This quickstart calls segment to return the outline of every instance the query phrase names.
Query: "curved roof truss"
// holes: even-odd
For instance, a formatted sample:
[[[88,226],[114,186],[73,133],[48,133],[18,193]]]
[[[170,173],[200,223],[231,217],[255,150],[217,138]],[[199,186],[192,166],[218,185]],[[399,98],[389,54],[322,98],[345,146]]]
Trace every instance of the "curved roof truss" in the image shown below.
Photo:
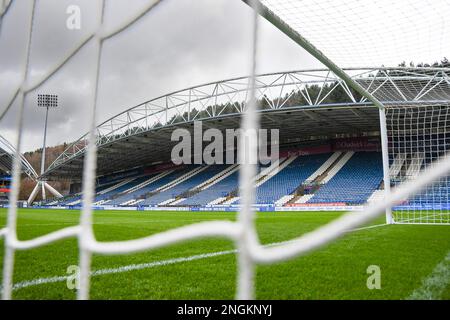
[[[0,171],[4,171],[6,173],[10,173],[12,169],[14,156],[16,152],[15,148],[10,142],[0,135]],[[23,172],[29,177],[34,180],[36,180],[38,176],[36,172],[29,162],[26,159],[22,154],[20,157]]]
[[[133,107],[103,122],[96,128],[97,146],[100,148],[111,143],[147,132],[180,124],[242,114],[245,110],[249,81],[249,77],[240,77],[201,85],[177,91],[153,99]],[[258,97],[262,111],[273,111],[296,108],[319,108],[325,106],[352,106],[371,105],[361,97],[328,69],[311,69],[258,75],[256,81]],[[344,69],[348,74],[378,99],[386,105],[445,103],[450,103],[450,68],[445,68],[385,67],[381,68],[356,68]],[[87,134],[85,134],[66,149],[49,167],[44,176],[74,159],[78,158],[84,154],[87,142]]]

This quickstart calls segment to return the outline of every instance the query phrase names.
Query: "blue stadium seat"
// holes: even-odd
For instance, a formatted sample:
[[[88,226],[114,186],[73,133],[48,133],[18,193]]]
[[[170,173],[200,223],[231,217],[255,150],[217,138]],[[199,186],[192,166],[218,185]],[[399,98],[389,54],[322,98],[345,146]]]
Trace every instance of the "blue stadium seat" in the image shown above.
[[[321,187],[307,203],[336,203],[359,204],[365,203],[372,193],[378,188],[381,183],[383,176],[382,162],[381,153],[377,152],[356,152],[350,159],[332,179]]]
[[[291,194],[310,176],[332,155],[330,153],[305,156],[300,156],[277,174],[257,188],[256,193],[256,204],[272,204],[284,196]]]
[[[190,190],[205,181],[222,171],[226,169],[229,165],[211,165],[204,170],[198,173],[184,181],[169,189],[165,191],[156,194],[148,198],[139,205],[157,205],[162,202],[176,197],[185,192]]]
[[[200,206],[204,206],[218,198],[225,196],[238,187],[238,177],[239,175],[237,171],[210,187],[200,192],[180,203],[180,205]]]

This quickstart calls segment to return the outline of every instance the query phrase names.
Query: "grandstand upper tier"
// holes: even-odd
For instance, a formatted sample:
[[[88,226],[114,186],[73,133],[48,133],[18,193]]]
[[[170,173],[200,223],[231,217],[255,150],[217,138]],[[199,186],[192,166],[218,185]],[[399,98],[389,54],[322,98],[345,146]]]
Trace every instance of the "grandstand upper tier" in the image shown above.
[[[223,132],[227,129],[238,129],[248,93],[248,77],[242,77],[202,85],[174,92],[145,102],[127,110],[97,126],[98,165],[97,174],[99,179],[127,170],[153,166],[171,162],[171,151],[178,141],[171,141],[171,133],[178,128],[183,128],[193,133],[194,121],[202,121],[203,129],[214,128]],[[264,129],[279,129],[279,145],[285,150],[317,145],[324,141],[347,137],[360,137],[377,136],[379,132],[379,110],[348,86],[330,70],[320,69],[274,73],[257,76],[256,81],[261,119],[260,126]],[[391,68],[369,68],[345,69],[348,74],[386,106],[439,105],[448,105],[450,101],[450,68],[438,68],[395,67]],[[47,179],[62,179],[81,180],[87,138],[86,134],[68,147],[42,175]],[[216,185],[218,191],[223,184],[234,185],[237,174],[233,172]],[[208,200],[217,194],[206,196],[208,188],[191,196]],[[218,174],[215,168],[208,168],[198,176]],[[182,182],[178,187],[180,194],[193,186]],[[123,194],[121,199],[111,199],[112,203],[135,200]],[[172,200],[175,193],[167,191],[162,202]],[[220,196],[227,197],[226,191],[221,192]],[[178,199],[180,203],[192,201]],[[319,169],[311,165],[311,171]],[[264,195],[264,187],[258,193]]]

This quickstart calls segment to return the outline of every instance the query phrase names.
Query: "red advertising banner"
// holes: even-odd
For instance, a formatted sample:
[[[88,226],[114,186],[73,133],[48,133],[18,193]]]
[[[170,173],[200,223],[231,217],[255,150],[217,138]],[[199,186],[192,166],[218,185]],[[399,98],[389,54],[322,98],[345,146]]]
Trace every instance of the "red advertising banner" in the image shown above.
[[[361,137],[359,138],[353,138],[337,139],[333,141],[333,151],[381,151],[381,143],[379,137]]]
[[[307,147],[303,148],[280,152],[280,157],[298,156],[311,155],[315,154],[328,153],[332,152],[332,148],[331,145],[320,145],[322,146],[312,147]]]
[[[307,147],[285,151],[280,151],[280,157],[299,156],[318,154],[335,152],[336,151],[381,151],[381,143],[379,137],[360,137],[358,138],[350,138],[336,139],[330,142],[330,144],[323,144],[318,146],[312,147]]]

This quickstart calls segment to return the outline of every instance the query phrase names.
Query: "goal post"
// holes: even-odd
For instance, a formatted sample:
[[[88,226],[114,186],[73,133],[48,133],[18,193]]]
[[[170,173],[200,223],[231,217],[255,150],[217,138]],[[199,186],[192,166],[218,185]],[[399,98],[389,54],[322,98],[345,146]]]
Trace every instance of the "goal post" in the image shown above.
[[[387,126],[386,113],[385,108],[380,108],[379,111],[380,133],[382,149],[383,178],[384,192],[385,199],[389,196],[391,192],[391,180],[389,168],[389,151]],[[388,206],[385,212],[386,224],[391,224],[394,222],[392,212],[392,208]]]
[[[344,81],[350,87],[370,101],[379,109],[382,152],[383,170],[383,176],[386,199],[390,192],[389,166],[388,159],[388,142],[386,129],[385,112],[385,106],[372,93],[367,90],[335,63],[298,32],[279,17],[267,7],[257,0],[241,0],[251,6],[256,2],[259,5],[257,9],[260,15],[265,18],[315,58],[327,67],[338,77]],[[390,224],[393,222],[391,208],[386,208],[386,223]]]
[[[388,133],[390,142],[389,149],[389,162],[391,163],[390,178],[395,187],[408,181],[415,180],[421,171],[434,167],[444,155],[450,151],[450,106],[445,104],[417,105],[391,106],[386,108]],[[404,199],[394,207],[393,217],[394,223],[425,224],[450,224],[450,183],[449,176],[443,176],[434,183],[416,194]]]
[[[327,67],[350,87],[379,109],[379,124],[382,156],[384,199],[391,195],[391,186],[398,186],[408,181],[416,179],[420,172],[434,165],[435,161],[447,155],[448,133],[447,118],[450,84],[447,80],[439,79],[438,73],[426,83],[409,80],[415,73],[406,71],[400,75],[400,84],[409,86],[406,95],[413,94],[408,98],[392,79],[388,71],[381,71],[383,79],[376,89],[372,87],[373,83],[360,83],[344,71],[342,64],[363,61],[374,61],[375,65],[380,64],[378,56],[390,59],[399,54],[398,63],[404,60],[413,46],[417,55],[438,54],[446,47],[436,35],[425,37],[421,32],[417,39],[406,37],[399,42],[395,34],[383,35],[386,45],[374,47],[372,30],[366,30],[364,26],[363,3],[351,0],[338,4],[334,1],[326,0],[320,5],[314,1],[272,0],[241,0],[251,6],[257,1],[260,15]],[[423,223],[444,224],[448,223],[448,191],[448,179],[444,177],[420,193],[407,199],[403,203],[392,208],[387,205],[385,213],[387,224],[398,223]],[[373,10],[372,15],[386,21],[386,29],[390,29],[394,33],[407,26],[403,20],[398,21],[392,16],[396,10],[400,14],[420,17],[423,14],[432,15],[426,8],[419,5],[413,6],[405,12],[401,4],[395,4],[392,9],[386,0],[375,0],[369,4]],[[436,28],[432,20],[423,19],[417,27],[431,32]],[[439,102],[432,106],[423,104],[420,99],[432,93]],[[413,100],[418,103],[412,106],[391,104],[392,100],[401,101]],[[438,0],[436,5],[440,10],[450,12],[450,4]],[[348,25],[339,24],[340,34],[330,26],[345,19]],[[430,72],[435,72],[432,66],[427,65],[419,74]],[[399,46],[395,54],[389,47]],[[444,28],[441,33],[449,33],[450,30]],[[383,89],[388,85],[392,92]],[[380,75],[373,74],[374,80]],[[398,169],[400,161],[403,166]],[[441,89],[442,84],[447,87]],[[353,42],[352,37],[358,40]],[[435,88],[438,93],[432,92]]]

